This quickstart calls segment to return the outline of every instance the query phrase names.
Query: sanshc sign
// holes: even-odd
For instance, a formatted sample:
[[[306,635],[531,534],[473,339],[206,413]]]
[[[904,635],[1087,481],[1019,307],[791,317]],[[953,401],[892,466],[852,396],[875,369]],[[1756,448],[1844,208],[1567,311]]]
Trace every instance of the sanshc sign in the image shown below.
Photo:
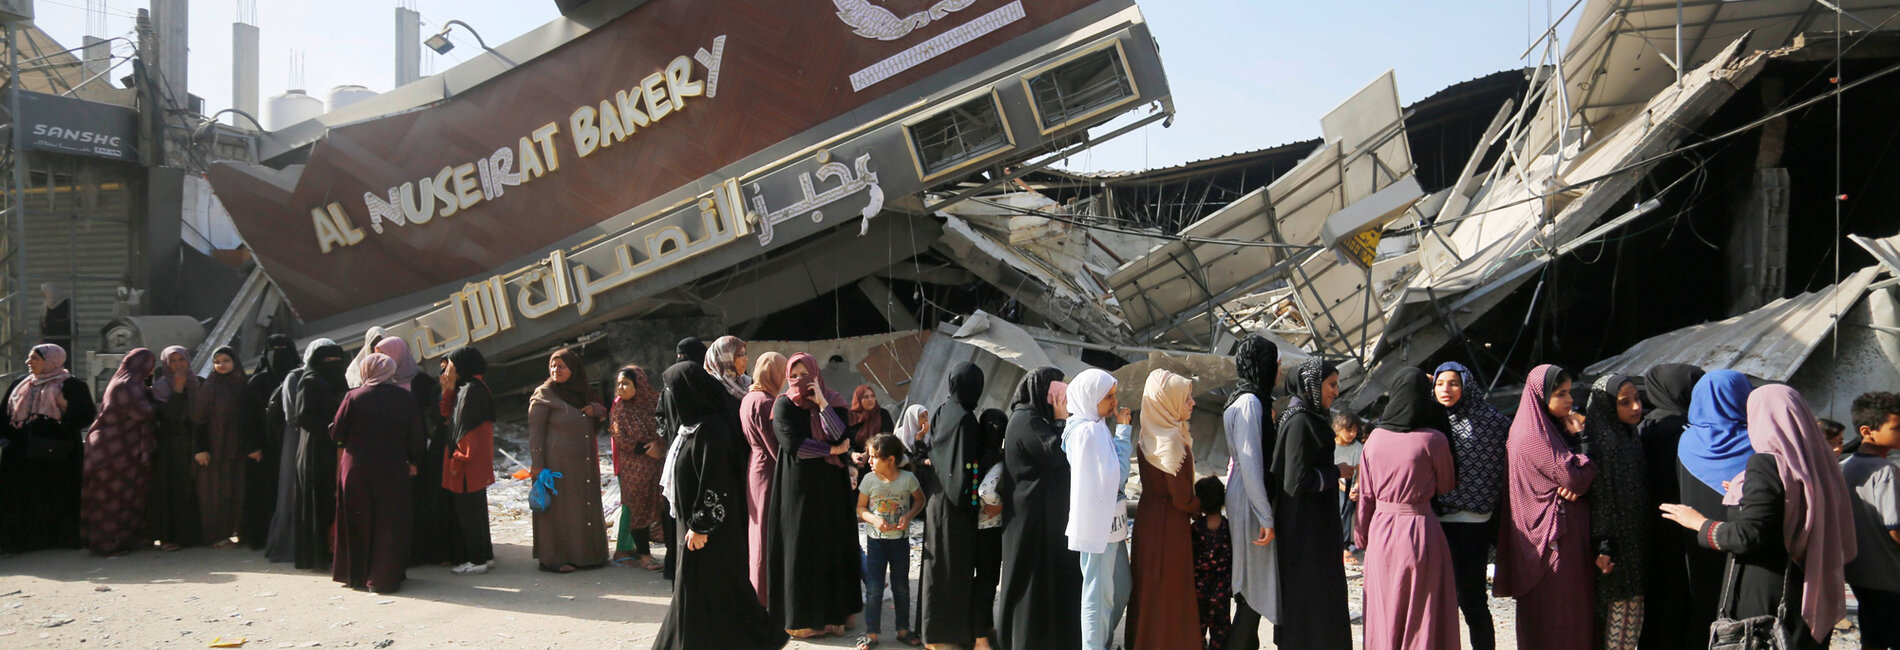
[[[129,161],[139,160],[135,147],[137,137],[136,112],[128,108],[43,93],[23,92],[20,98],[21,115],[17,125],[22,129],[23,145],[28,149]]]

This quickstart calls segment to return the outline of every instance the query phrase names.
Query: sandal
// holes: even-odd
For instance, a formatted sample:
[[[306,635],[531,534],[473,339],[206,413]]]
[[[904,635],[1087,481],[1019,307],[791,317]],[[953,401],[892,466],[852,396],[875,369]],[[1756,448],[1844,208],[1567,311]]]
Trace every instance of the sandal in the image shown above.
[[[640,567],[651,572],[656,572],[664,570],[664,563],[653,559],[649,556]]]
[[[868,636],[858,637],[855,646],[857,650],[871,650],[879,645],[879,640]]]
[[[915,632],[906,630],[898,632],[895,637],[898,641],[907,645],[914,647],[922,646],[924,644]]]
[[[806,630],[786,630],[789,637],[798,640],[810,640],[822,638],[828,636],[828,632],[822,629],[818,630],[804,629]]]

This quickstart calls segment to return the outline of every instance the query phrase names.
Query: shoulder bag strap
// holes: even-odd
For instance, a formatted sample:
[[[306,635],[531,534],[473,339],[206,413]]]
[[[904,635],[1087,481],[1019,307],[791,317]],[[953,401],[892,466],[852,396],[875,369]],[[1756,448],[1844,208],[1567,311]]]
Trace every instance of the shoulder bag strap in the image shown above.
[[[1732,606],[1739,590],[1739,568],[1734,555],[1729,553],[1724,553],[1727,557],[1722,591],[1718,606],[1717,619],[1733,619],[1733,611]]]

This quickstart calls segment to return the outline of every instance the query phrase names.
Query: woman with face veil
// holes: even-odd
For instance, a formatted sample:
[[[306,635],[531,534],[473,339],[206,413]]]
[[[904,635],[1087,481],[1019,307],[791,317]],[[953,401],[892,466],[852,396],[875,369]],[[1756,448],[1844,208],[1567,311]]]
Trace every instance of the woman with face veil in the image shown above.
[[[1067,396],[1060,369],[1045,367],[1029,373],[1012,393],[1010,419],[1005,431],[1003,458],[1004,472],[999,491],[1004,497],[1003,559],[997,604],[996,627],[1003,649],[1078,648],[1081,642],[1078,626],[1048,623],[1079,619],[1081,609],[1075,596],[1082,588],[1078,553],[1068,549],[1063,531],[1067,527],[1070,469],[1062,450],[1061,426],[1068,413],[1056,406]]]
[[[711,648],[746,650],[780,648],[787,637],[759,603],[748,573],[745,503],[748,448],[737,428],[736,412],[728,407],[725,387],[692,360],[677,363],[662,373],[664,411],[670,413],[677,431],[660,481],[671,508],[685,532],[675,547],[681,555],[667,615],[653,647],[659,650],[697,650]]]
[[[349,361],[341,347],[331,343],[318,348],[309,366],[310,371],[301,376],[288,409],[299,431],[296,478],[297,496],[293,518],[295,567],[307,570],[325,570],[331,565],[337,477],[338,446],[329,436],[329,431],[347,388],[346,372]]]
[[[284,419],[268,416],[270,399],[292,371],[301,367],[302,363],[291,339],[284,334],[273,334],[267,338],[263,357],[256,372],[250,375],[246,383],[248,432],[253,441],[250,446],[259,452],[258,458],[247,463],[243,508],[243,529],[239,536],[251,550],[262,550],[266,548],[276,503],[284,443]]]
[[[340,347],[329,339],[317,339],[307,344],[301,366],[289,370],[282,381],[272,392],[267,401],[265,415],[267,426],[280,430],[281,444],[279,448],[278,483],[265,550],[265,557],[272,563],[285,563],[297,561],[296,538],[299,505],[303,492],[298,478],[301,470],[302,434],[296,419],[295,406],[303,379],[314,372],[320,354],[333,349],[341,356]]]
[[[1591,488],[1598,469],[1589,459],[1571,449],[1565,437],[1582,433],[1583,417],[1572,410],[1571,376],[1561,368],[1547,364],[1533,368],[1514,420],[1508,444],[1506,517],[1500,534],[1494,595],[1517,598],[1517,647],[1587,650],[1594,647],[1594,609],[1584,606],[1593,596],[1594,553],[1589,549],[1590,523],[1588,503],[1581,499]]]
[[[849,618],[862,610],[855,519],[856,498],[846,469],[849,447],[844,398],[825,385],[814,356],[799,352],[788,363],[788,391],[774,401],[771,423],[779,453],[771,494],[774,507],[769,518],[770,572],[768,579],[770,609],[782,627],[801,639],[825,633],[842,634]]]
[[[931,414],[930,467],[922,469],[935,474],[941,489],[927,495],[923,564],[921,574],[921,634],[925,643],[986,647],[988,642],[978,642],[975,584],[977,521],[981,503],[977,493],[981,477],[978,473],[984,433],[975,409],[983,389],[983,373],[973,364],[964,362],[953,369],[948,379],[948,399]]]
[[[1460,647],[1457,598],[1450,570],[1451,553],[1432,507],[1432,499],[1457,485],[1451,447],[1443,431],[1448,425],[1441,406],[1433,399],[1431,379],[1421,370],[1407,368],[1396,378],[1384,414],[1364,448],[1360,466],[1359,501],[1355,514],[1354,542],[1365,550],[1365,650],[1455,650]]]
[[[1279,419],[1279,433],[1271,469],[1278,494],[1272,508],[1278,535],[1281,580],[1281,617],[1275,627],[1275,644],[1282,649],[1328,650],[1351,647],[1351,637],[1344,566],[1339,559],[1339,513],[1335,495],[1340,473],[1332,458],[1334,445],[1329,410],[1338,393],[1338,371],[1333,364],[1315,356],[1304,362],[1289,378],[1294,398]]]

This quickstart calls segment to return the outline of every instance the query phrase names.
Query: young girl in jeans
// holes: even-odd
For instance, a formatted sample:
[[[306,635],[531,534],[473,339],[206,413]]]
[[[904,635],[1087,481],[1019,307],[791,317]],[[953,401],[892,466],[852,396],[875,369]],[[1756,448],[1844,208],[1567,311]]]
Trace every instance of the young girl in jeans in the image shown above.
[[[867,444],[872,471],[860,481],[857,514],[863,524],[866,540],[863,571],[866,633],[855,645],[860,650],[867,650],[877,645],[887,577],[895,607],[897,638],[908,645],[919,645],[916,636],[905,627],[909,620],[909,569],[910,547],[908,533],[911,522],[923,508],[925,500],[920,484],[911,472],[900,469],[901,460],[905,455],[904,444],[891,434],[877,434]]]

